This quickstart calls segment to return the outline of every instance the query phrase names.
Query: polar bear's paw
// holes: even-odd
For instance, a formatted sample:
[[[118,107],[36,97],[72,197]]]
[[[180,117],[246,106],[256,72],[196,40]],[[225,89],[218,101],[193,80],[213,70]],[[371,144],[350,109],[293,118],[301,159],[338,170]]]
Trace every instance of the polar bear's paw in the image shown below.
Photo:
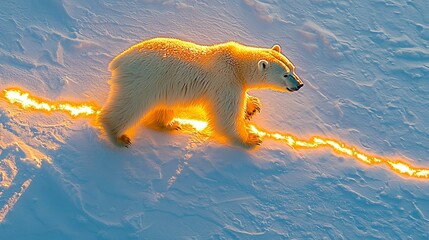
[[[249,96],[247,98],[245,115],[245,119],[250,121],[250,120],[256,113],[261,111],[261,105],[260,101],[257,97]]]
[[[119,144],[124,147],[129,148],[131,144],[131,140],[128,136],[124,134],[125,135],[123,135],[117,139],[118,143]]]
[[[253,133],[249,133],[248,136],[247,143],[249,146],[253,146],[260,145],[262,144],[262,140],[260,136],[257,134]]]

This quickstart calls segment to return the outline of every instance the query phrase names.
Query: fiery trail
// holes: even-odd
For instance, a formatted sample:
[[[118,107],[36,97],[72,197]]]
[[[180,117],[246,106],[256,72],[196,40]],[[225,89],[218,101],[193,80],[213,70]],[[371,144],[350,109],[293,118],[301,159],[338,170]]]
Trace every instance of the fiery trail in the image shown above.
[[[383,164],[388,166],[394,173],[408,177],[424,179],[429,179],[429,169],[415,167],[404,161],[400,160],[394,160],[373,155],[367,154],[338,140],[324,138],[316,136],[308,140],[302,140],[291,134],[265,131],[257,128],[253,125],[248,125],[250,131],[259,135],[263,138],[270,138],[284,142],[291,147],[299,149],[300,148],[312,149],[324,147],[331,148],[336,154],[348,156],[366,164],[371,165]],[[4,97],[11,103],[15,103],[26,109],[32,109],[50,112],[55,111],[65,112],[71,116],[76,117],[81,115],[88,116],[97,115],[100,111],[98,107],[85,104],[59,103],[51,102],[32,97],[28,93],[15,89],[4,90]],[[182,124],[190,126],[197,131],[203,131],[207,126],[207,122],[205,121],[191,119],[177,118],[174,120]]]
[[[249,125],[250,131],[256,133],[262,137],[266,137],[286,142],[290,147],[297,148],[310,148],[329,147],[336,153],[339,155],[346,155],[369,165],[384,164],[388,166],[396,173],[408,177],[429,179],[429,169],[425,168],[417,168],[401,160],[394,160],[364,153],[356,148],[348,146],[346,144],[336,140],[319,137],[312,137],[311,140],[301,140],[290,134],[280,133],[271,133],[267,131],[257,129],[254,125]]]
[[[4,90],[4,97],[11,103],[15,103],[19,105],[25,109],[31,109],[45,111],[49,112],[58,111],[64,112],[68,114],[73,117],[76,117],[81,115],[88,116],[100,113],[95,107],[87,104],[75,104],[64,102],[60,103],[50,102],[38,99],[29,95],[29,94],[17,89],[10,89],[8,90]]]
[[[182,124],[183,125],[189,125],[196,130],[199,131],[199,132],[205,130],[208,125],[209,124],[205,121],[202,121],[190,119],[176,118],[173,120],[176,121]]]

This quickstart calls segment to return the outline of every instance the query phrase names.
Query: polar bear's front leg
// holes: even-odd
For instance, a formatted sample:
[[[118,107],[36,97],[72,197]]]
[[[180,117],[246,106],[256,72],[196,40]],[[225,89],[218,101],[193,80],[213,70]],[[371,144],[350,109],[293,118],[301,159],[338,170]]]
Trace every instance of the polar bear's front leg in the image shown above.
[[[245,119],[250,121],[250,120],[256,113],[261,111],[261,103],[259,99],[259,98],[246,94],[246,106],[245,115]]]
[[[218,96],[217,100],[214,104],[213,109],[213,113],[214,127],[216,131],[221,133],[231,140],[233,143],[241,145],[246,147],[250,147],[262,144],[261,138],[257,135],[249,132],[246,127],[245,118],[245,94],[238,94],[232,91],[230,92],[225,92]]]

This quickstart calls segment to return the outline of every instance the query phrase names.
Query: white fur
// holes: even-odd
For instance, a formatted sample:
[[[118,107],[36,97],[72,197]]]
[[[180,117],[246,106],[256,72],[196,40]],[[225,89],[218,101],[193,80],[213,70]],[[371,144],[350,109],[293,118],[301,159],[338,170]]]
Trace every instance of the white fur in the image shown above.
[[[112,142],[119,146],[126,146],[121,136],[143,117],[156,108],[158,111],[155,117],[161,125],[165,125],[174,118],[171,110],[180,107],[199,105],[207,109],[210,124],[216,132],[220,133],[237,143],[251,146],[255,141],[249,140],[249,134],[246,129],[244,120],[246,92],[249,88],[270,88],[286,92],[286,87],[292,84],[301,84],[300,80],[281,79],[285,72],[292,71],[293,66],[282,54],[280,58],[272,53],[280,49],[277,44],[275,50],[269,49],[248,47],[232,42],[211,46],[202,46],[174,39],[155,38],[137,44],[120,54],[110,63],[109,68],[112,73],[111,82],[111,90],[109,100],[102,110],[99,120]],[[261,60],[265,61],[267,65],[265,69],[258,70],[258,64]]]

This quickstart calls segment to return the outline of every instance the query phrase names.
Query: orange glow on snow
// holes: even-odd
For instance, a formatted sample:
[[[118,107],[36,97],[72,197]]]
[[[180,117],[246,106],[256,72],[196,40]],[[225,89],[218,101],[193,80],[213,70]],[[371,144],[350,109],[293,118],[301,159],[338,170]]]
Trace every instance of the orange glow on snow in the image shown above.
[[[182,124],[183,125],[188,125],[195,129],[196,130],[200,132],[204,130],[208,125],[209,124],[205,121],[204,121],[189,119],[175,118],[174,121],[176,121]]]
[[[338,140],[328,139],[316,136],[311,138],[310,140],[302,140],[290,134],[280,133],[272,133],[257,129],[254,125],[249,125],[249,130],[263,137],[267,137],[273,139],[283,141],[293,148],[312,148],[329,147],[338,155],[346,155],[366,164],[371,165],[383,164],[387,165],[396,173],[400,175],[416,178],[422,178],[429,179],[429,169],[414,167],[404,161],[394,160],[364,153],[354,147],[348,146],[344,143]]]
[[[194,108],[190,108],[185,111],[179,111],[175,112],[175,118],[172,120],[179,123],[183,126],[192,128],[191,129],[191,130],[195,130],[199,132],[203,132],[208,126],[207,117],[206,111],[203,108],[199,107],[192,107]]]
[[[98,114],[99,112],[96,107],[88,104],[75,104],[64,102],[60,103],[51,102],[39,99],[31,96],[27,93],[17,89],[9,89],[4,91],[4,96],[10,103],[14,104],[14,103],[19,105],[24,109],[31,109],[44,111],[48,112],[52,112],[57,111],[64,112],[68,114],[73,117],[81,116],[88,116]]]
[[[365,153],[354,147],[349,146],[339,140],[329,139],[317,136],[312,137],[310,140],[303,140],[291,134],[266,131],[258,128],[253,125],[248,125],[248,130],[253,133],[257,134],[262,138],[268,138],[284,142],[291,147],[297,149],[313,149],[325,147],[331,148],[337,155],[344,155],[369,165],[373,165],[382,164],[386,165],[395,173],[402,176],[423,179],[429,179],[429,169],[415,167],[404,161],[400,160],[394,160]],[[17,104],[24,109],[33,109],[48,112],[56,111],[67,112],[71,117],[84,116],[95,116],[100,113],[99,107],[86,104],[58,103],[41,100],[31,96],[28,93],[15,89],[4,90],[4,97],[11,103]],[[207,128],[208,123],[199,110],[195,110],[192,115],[186,114],[180,115],[173,120],[183,125],[189,126],[196,131],[201,132]]]

